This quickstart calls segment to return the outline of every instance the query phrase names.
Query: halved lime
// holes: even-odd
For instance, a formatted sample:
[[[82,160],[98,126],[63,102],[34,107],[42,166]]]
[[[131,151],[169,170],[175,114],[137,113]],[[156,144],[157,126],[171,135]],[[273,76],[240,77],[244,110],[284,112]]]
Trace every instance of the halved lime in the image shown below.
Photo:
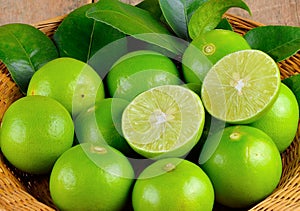
[[[122,116],[122,129],[124,137],[132,148],[138,153],[148,158],[177,157],[185,155],[199,140],[202,133],[205,119],[204,107],[198,95],[189,89],[178,85],[163,85],[148,90],[137,96],[125,109]]]
[[[202,34],[192,41],[185,51],[182,58],[182,71],[184,79],[188,83],[194,83],[201,84],[203,81],[205,76],[211,67],[218,61],[223,57],[231,53],[241,50],[252,49],[244,38],[244,37],[233,31],[222,29],[215,29],[203,34]]]
[[[280,71],[275,61],[267,54],[258,50],[242,50],[227,55],[217,62],[210,70],[204,79],[201,92],[201,96],[204,106],[211,115],[217,118],[230,123],[249,123],[261,117],[275,101],[279,93],[280,81]]]

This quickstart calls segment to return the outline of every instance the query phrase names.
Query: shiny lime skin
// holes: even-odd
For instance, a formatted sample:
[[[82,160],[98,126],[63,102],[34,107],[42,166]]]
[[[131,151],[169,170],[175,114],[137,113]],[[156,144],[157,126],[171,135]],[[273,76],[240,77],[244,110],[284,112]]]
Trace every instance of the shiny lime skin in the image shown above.
[[[219,203],[232,208],[246,208],[264,199],[273,192],[279,183],[282,171],[282,164],[280,154],[276,146],[270,137],[262,131],[256,128],[244,125],[230,126],[214,134],[207,139],[201,152],[199,160],[200,167],[204,170],[212,182],[215,191],[216,201]]]
[[[40,96],[26,96],[16,101],[9,107],[4,116],[1,127],[1,149],[5,157],[16,167],[25,172],[36,174],[40,174],[49,173],[57,158],[64,152],[72,146],[74,134],[74,127],[72,119],[68,111],[58,102],[50,97]]]
[[[199,210],[204,211],[211,211],[214,203],[214,192],[213,187],[209,179],[199,166],[189,161],[179,158],[166,158],[157,161],[146,168],[139,176],[134,186],[132,194],[132,200],[134,211],[149,211],[170,210],[179,211],[184,210],[195,211]]]
[[[229,30],[219,29],[214,29],[198,37],[192,41],[186,50],[183,55],[182,62],[183,75],[186,82],[189,83],[194,83],[201,84],[206,74],[212,66],[224,56],[237,51],[241,50],[250,49],[250,47],[246,40],[240,35],[237,33]]]
[[[131,189],[134,177],[134,173],[131,165],[126,157],[122,153],[107,145],[97,145],[89,143],[83,143],[73,147],[64,153],[56,162],[51,173],[49,182],[50,194],[56,206],[61,210],[79,211],[88,210],[111,210],[109,211],[121,210],[125,207],[129,199]]]
[[[63,57],[52,60],[40,68],[32,77],[28,86],[27,95],[39,95],[52,97],[65,106],[72,116],[78,115],[78,113],[94,104],[96,101],[104,98],[104,89],[102,81],[97,72],[90,66],[88,64],[73,58]]]
[[[95,105],[81,112],[76,118],[74,122],[76,136],[79,143],[87,143],[85,142],[94,143],[106,143],[111,146],[117,149],[128,156],[132,155],[134,152],[128,144],[126,140],[124,139],[121,128],[121,120],[123,111],[129,102],[123,99],[119,98],[107,98],[95,103]]]
[[[115,97],[122,98],[130,101],[139,94],[151,88],[162,85],[166,85],[170,84],[177,85],[183,83],[180,79],[179,72],[176,66],[171,59],[164,55],[160,53],[150,50],[138,50],[127,54],[120,58],[112,67],[107,75],[106,82],[110,96]]]
[[[296,98],[292,91],[288,88],[285,84],[281,83],[279,94],[276,100],[269,110],[269,111],[256,121],[250,124],[250,125],[262,130],[270,136],[277,146],[280,152],[282,152],[287,149],[292,142],[295,136],[296,136],[296,132],[298,128],[299,116],[299,106]]]

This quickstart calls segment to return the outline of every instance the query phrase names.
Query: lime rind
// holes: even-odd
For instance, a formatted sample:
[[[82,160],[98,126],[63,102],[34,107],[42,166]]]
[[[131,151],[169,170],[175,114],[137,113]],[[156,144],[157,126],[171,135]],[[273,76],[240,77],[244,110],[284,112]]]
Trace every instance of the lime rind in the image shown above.
[[[230,123],[249,123],[254,121],[264,114],[275,101],[279,93],[280,81],[280,71],[275,61],[264,52],[257,50],[242,50],[237,52],[229,54],[216,63],[209,71],[204,79],[201,92],[201,95],[204,106],[211,115],[217,118]]]
[[[122,62],[127,60],[128,59],[129,59],[139,56],[151,55],[155,56],[159,56],[164,57],[164,55],[158,52],[150,50],[139,50],[131,52],[130,52],[126,54],[121,57],[112,65],[111,69],[114,68],[114,67]]]
[[[199,96],[192,91],[184,87],[177,85],[164,85],[162,86],[156,87],[142,93],[135,98],[126,108],[123,113],[122,120],[122,130],[125,138],[131,147],[140,154],[148,158],[174,156],[181,156],[187,153],[198,141],[202,133],[204,122],[204,108]]]
[[[105,143],[81,143],[76,147],[81,147],[83,152],[84,152],[88,159],[92,162],[99,168],[103,170],[106,174],[110,174],[108,176],[119,178],[128,179],[132,179],[135,177],[133,169],[127,157],[121,152],[117,149],[114,148],[110,146]],[[120,165],[120,167],[116,168],[111,166],[112,160]]]

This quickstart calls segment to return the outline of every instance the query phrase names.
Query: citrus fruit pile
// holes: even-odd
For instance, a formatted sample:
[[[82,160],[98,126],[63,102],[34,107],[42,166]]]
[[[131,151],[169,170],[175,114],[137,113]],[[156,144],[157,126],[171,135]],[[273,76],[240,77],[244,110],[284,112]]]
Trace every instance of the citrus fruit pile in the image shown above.
[[[210,11],[213,5],[223,8],[219,12],[231,6],[212,0],[194,8],[194,15],[187,13],[191,23],[187,26],[177,26],[166,6],[166,1],[160,0],[155,8],[148,8],[150,4],[142,4],[135,7],[113,0],[104,0],[77,9],[66,17],[60,25],[51,40],[57,48],[58,56],[40,66],[29,78],[28,84],[21,78],[24,90],[24,97],[14,102],[5,113],[1,124],[0,141],[1,151],[8,161],[18,169],[29,174],[40,175],[49,174],[49,192],[55,206],[62,210],[213,210],[219,205],[231,208],[248,208],[268,197],[278,187],[282,174],[281,154],[291,145],[298,127],[299,107],[295,93],[281,81],[280,70],[274,58],[266,52],[253,48],[244,37],[228,28],[206,27],[195,24],[195,16],[201,20],[203,11]],[[164,22],[175,33],[170,35],[150,11],[161,11],[159,17],[164,15]],[[235,1],[232,5],[248,10],[243,1]],[[115,23],[115,16],[121,13],[124,19]],[[137,19],[136,28],[125,22]]]

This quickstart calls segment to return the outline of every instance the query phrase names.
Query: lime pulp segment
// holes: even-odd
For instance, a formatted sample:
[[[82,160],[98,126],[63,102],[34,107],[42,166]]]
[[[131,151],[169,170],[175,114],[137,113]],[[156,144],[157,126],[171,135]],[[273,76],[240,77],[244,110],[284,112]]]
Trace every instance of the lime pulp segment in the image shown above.
[[[259,118],[274,102],[279,93],[280,81],[280,71],[275,61],[270,56],[263,52],[258,50],[242,50],[237,52],[229,54],[217,62],[210,70],[204,79],[201,92],[201,95],[204,106],[211,115],[219,119],[232,123],[249,123]]]
[[[198,95],[186,88],[178,85],[164,85],[153,88],[138,95],[126,108],[123,113],[122,120],[122,130],[125,138],[132,148],[142,155],[146,157],[165,156],[171,152],[176,151],[172,156],[181,156],[188,152],[198,141],[202,133],[204,122],[204,108]]]

